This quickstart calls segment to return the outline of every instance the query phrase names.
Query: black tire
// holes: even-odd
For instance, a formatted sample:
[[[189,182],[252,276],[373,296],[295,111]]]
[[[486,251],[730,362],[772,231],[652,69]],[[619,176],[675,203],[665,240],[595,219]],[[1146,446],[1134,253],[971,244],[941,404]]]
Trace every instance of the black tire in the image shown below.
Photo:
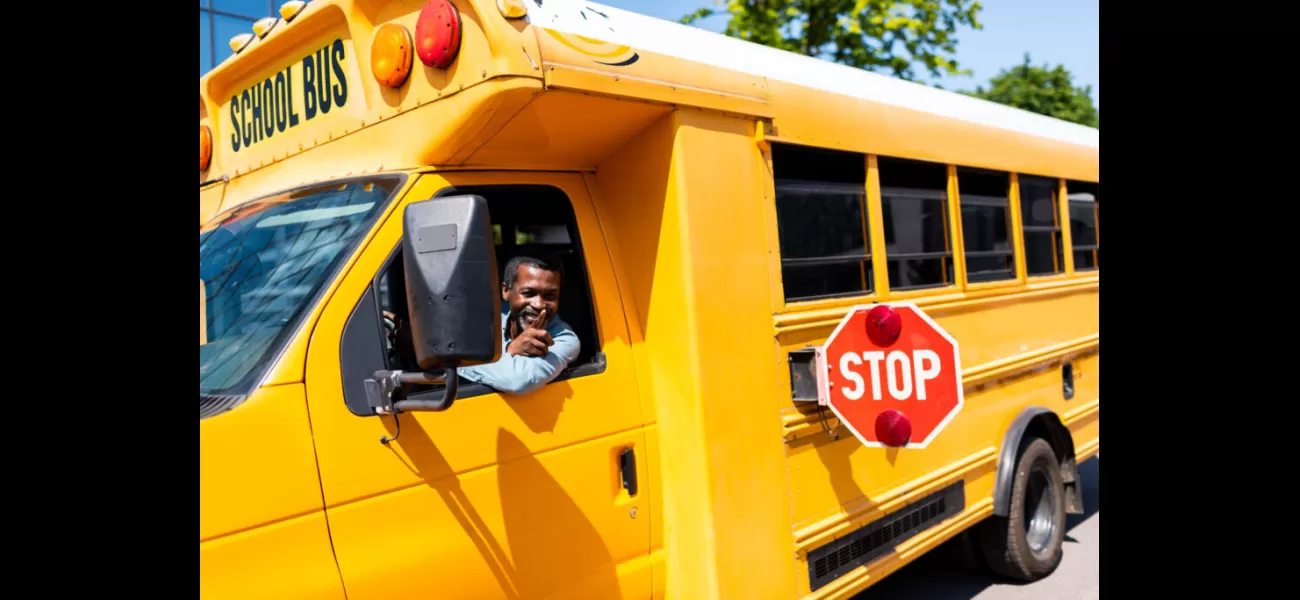
[[[1059,565],[1062,559],[1066,525],[1065,492],[1058,458],[1048,442],[1040,438],[1029,438],[1022,446],[1015,470],[1008,517],[992,516],[979,526],[979,541],[986,564],[994,573],[1016,580],[1031,582],[1050,575]]]

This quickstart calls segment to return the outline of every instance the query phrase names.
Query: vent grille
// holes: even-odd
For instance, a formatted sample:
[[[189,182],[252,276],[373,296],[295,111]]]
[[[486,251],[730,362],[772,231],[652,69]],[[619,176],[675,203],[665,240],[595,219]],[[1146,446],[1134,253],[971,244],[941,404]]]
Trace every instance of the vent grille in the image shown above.
[[[206,395],[200,394],[200,420],[222,413],[231,409],[244,400],[245,396],[241,395]]]
[[[854,569],[893,551],[897,545],[961,512],[964,507],[964,483],[959,481],[865,526],[843,537],[811,551],[808,557],[811,590],[816,590]]]

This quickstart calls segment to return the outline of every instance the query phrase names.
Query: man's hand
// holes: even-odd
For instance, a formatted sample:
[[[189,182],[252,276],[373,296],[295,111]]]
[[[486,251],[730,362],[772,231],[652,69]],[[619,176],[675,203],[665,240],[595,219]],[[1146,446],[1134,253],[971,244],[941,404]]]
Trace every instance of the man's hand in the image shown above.
[[[548,323],[548,317],[547,310],[543,309],[533,323],[522,331],[519,336],[510,343],[506,350],[510,355],[541,357],[546,355],[554,341],[551,335],[545,329]]]

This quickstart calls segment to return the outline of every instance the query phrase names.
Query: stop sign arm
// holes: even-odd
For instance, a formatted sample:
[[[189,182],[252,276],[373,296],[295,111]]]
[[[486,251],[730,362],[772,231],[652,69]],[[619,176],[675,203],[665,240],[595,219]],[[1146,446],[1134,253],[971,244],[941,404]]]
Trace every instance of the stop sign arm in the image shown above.
[[[922,449],[956,417],[965,403],[958,344],[951,335],[912,302],[863,304],[851,307],[824,343],[813,349],[812,371],[815,377],[817,407],[828,407],[843,426],[868,447],[900,447]]]
[[[829,397],[829,368],[826,356],[826,346],[822,345],[814,348],[814,367],[816,375],[817,393],[817,404],[823,407],[828,405]]]

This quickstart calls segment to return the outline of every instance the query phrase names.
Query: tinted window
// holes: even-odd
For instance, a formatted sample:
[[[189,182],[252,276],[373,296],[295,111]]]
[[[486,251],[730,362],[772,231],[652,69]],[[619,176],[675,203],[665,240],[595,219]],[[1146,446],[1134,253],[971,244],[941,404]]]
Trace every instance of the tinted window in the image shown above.
[[[947,168],[944,164],[880,157],[877,162],[879,171],[883,222],[890,289],[901,290],[948,285],[953,283],[953,266],[949,230],[947,180]]]
[[[1010,208],[1010,175],[1005,173],[958,167],[958,183],[962,220],[963,243],[966,265],[967,281],[973,283],[1014,279],[1016,275],[1013,240],[1010,234],[1012,224]]]
[[[200,394],[247,394],[319,294],[400,185],[401,178],[387,177],[368,181],[329,184],[249,202],[228,213],[200,231],[201,327],[200,366]]]
[[[1095,183],[1072,181],[1067,181],[1067,187],[1074,269],[1079,270],[1097,269],[1099,265],[1099,248],[1097,230],[1099,203],[1099,185]]]
[[[866,158],[863,154],[809,148],[783,144],[773,144],[773,166],[784,294],[787,301],[864,294],[871,292],[873,273],[869,250],[868,220],[865,202]]]
[[[1059,181],[1055,179],[1025,175],[1020,175],[1019,179],[1020,199],[1027,275],[1045,275],[1064,272],[1064,264],[1058,201]]]

